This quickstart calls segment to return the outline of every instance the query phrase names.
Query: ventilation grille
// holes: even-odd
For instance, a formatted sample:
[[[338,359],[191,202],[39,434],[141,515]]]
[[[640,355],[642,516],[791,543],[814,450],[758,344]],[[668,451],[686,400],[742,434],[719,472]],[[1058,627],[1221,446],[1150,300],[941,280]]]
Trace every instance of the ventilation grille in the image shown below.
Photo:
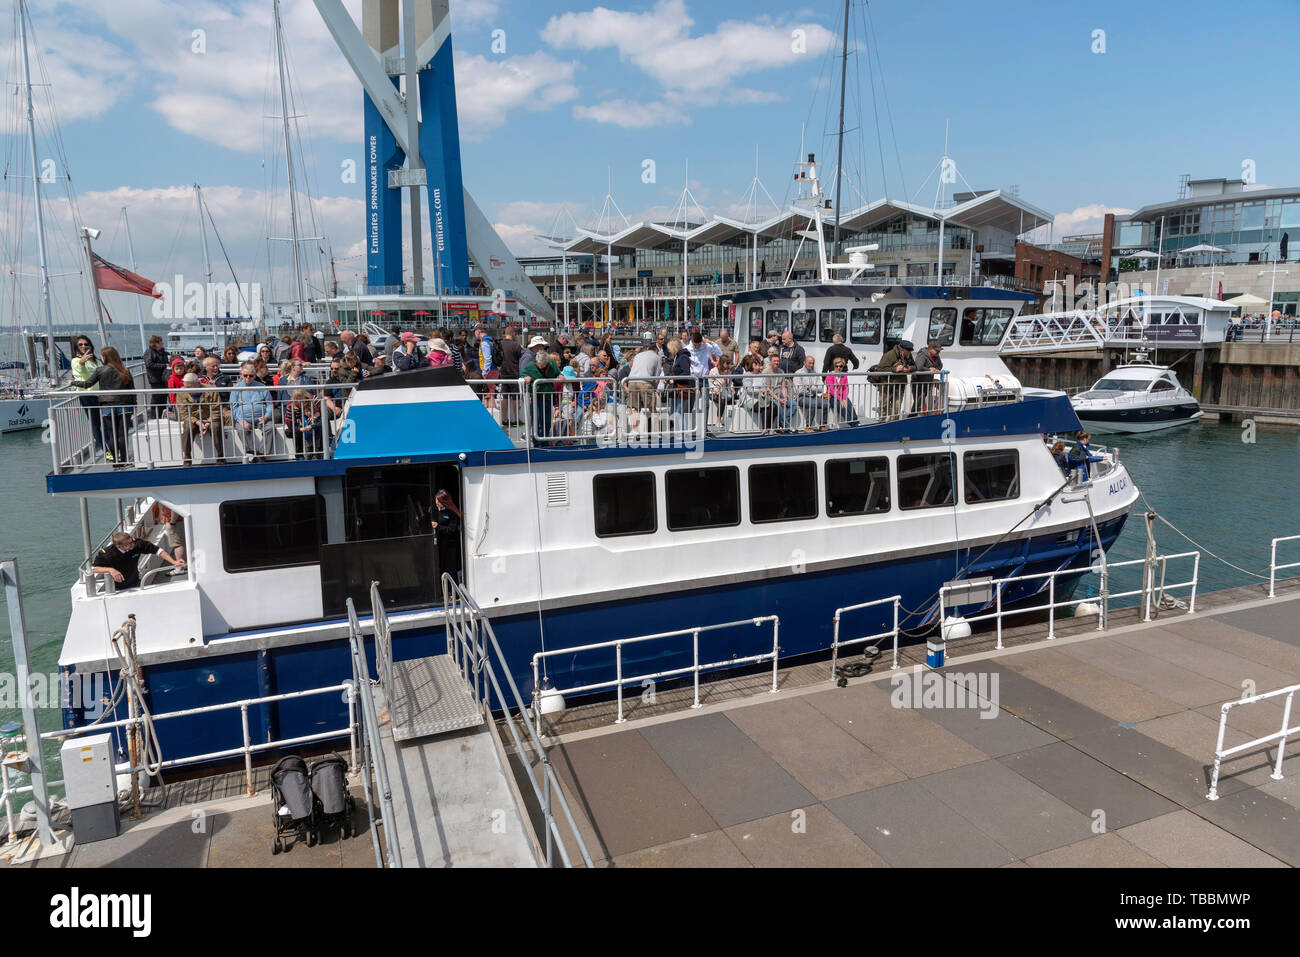
[[[567,473],[547,473],[545,477],[546,485],[546,502],[548,508],[569,507],[569,489]]]

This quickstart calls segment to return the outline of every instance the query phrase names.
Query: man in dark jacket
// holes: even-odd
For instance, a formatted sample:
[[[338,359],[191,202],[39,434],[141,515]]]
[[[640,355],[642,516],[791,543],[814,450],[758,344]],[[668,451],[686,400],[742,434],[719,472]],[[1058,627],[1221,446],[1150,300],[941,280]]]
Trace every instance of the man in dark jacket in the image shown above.
[[[154,335],[149,338],[148,349],[145,356],[145,367],[149,388],[159,390],[167,388],[171,359],[160,336]],[[149,418],[157,418],[162,415],[168,403],[168,396],[162,392],[149,396]]]
[[[780,364],[780,372],[791,375],[803,371],[805,363],[805,350],[795,341],[793,333],[789,330],[785,330],[781,335],[779,348]]]
[[[522,421],[522,413],[518,404],[518,386],[516,381],[521,375],[521,364],[525,358],[523,349],[517,340],[513,329],[508,328],[504,331],[500,344],[503,357],[500,369],[500,391],[503,398],[502,419],[503,423],[512,424]]]
[[[906,375],[915,372],[917,367],[913,355],[913,344],[908,340],[904,339],[885,353],[880,361],[868,371],[894,374],[878,378],[874,383],[877,389],[881,418],[886,420],[894,418],[901,411],[902,401],[906,387]]]
[[[859,366],[859,361],[850,348],[844,345],[844,335],[836,333],[833,338],[834,344],[828,348],[824,358],[822,371],[823,375],[832,371],[835,359],[842,359],[856,371]]]

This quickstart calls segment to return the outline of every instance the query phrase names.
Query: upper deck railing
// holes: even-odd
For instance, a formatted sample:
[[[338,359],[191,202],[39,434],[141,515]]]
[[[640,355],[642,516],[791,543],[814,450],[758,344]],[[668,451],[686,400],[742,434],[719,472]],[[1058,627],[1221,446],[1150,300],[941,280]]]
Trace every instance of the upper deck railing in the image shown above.
[[[60,392],[51,404],[49,421],[54,473],[62,474],[123,469],[152,469],[182,466],[332,458],[346,413],[347,403],[355,383],[317,383],[301,381],[277,386],[219,384],[183,389],[144,389],[85,392],[65,397]]]

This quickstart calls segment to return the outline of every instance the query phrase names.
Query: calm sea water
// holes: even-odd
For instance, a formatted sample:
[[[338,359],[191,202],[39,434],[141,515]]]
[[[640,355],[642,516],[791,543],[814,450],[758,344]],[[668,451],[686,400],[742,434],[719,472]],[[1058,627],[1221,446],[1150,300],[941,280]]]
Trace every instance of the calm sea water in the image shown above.
[[[1196,541],[1244,570],[1267,573],[1270,538],[1300,533],[1300,497],[1295,494],[1300,472],[1300,431],[1285,426],[1259,426],[1252,437],[1241,425],[1202,424],[1144,436],[1099,436],[1096,441],[1115,444],[1151,507]],[[77,500],[55,498],[45,493],[45,477],[50,468],[50,450],[38,430],[0,437],[0,470],[7,493],[6,519],[0,526],[0,557],[18,557],[33,671],[53,675],[69,618],[69,589],[83,555]],[[1203,554],[1201,569],[1202,588],[1207,590],[1247,584],[1256,580]],[[1112,561],[1142,557],[1145,549],[1145,527],[1138,514],[1146,508],[1140,503],[1110,557]],[[112,501],[91,501],[92,538],[97,544],[116,522],[116,509]],[[1194,548],[1167,527],[1157,524],[1156,535],[1161,553],[1172,554]],[[0,620],[0,673],[13,671],[8,616]],[[18,712],[0,702],[0,722],[15,719]],[[57,711],[42,712],[43,725],[57,726]],[[1293,547],[1280,561],[1300,561],[1300,547]]]

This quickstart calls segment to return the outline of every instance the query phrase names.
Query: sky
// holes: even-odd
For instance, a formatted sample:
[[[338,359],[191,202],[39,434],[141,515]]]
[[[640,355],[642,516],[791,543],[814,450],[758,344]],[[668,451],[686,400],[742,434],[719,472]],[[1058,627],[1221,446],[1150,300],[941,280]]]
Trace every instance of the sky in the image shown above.
[[[846,115],[845,208],[885,196],[932,204],[945,136],[963,188],[1010,188],[1055,217],[1055,236],[1098,230],[1105,211],[1123,212],[1176,197],[1179,177],[1251,177],[1258,186],[1300,185],[1300,138],[1291,122],[1300,0],[1252,0],[1248,15],[1231,16],[1220,3],[1100,0],[1086,5],[1003,0],[976,3],[941,0],[853,0]],[[628,220],[670,216],[690,179],[691,216],[742,213],[756,172],[774,202],[784,202],[801,143],[833,169],[843,4],[833,0],[604,0],[451,0],[464,182],[516,255],[542,252],[536,234],[593,225],[608,189]],[[201,182],[225,250],[239,277],[284,282],[288,246],[264,238],[288,235],[270,0],[28,0],[37,39],[82,219],[105,230],[99,249],[112,260],[126,259],[119,209],[128,206],[139,271],[155,279],[202,276],[202,263],[191,184]],[[304,165],[313,198],[317,248],[333,250],[340,282],[363,275],[362,93],[310,0],[282,0]],[[0,59],[15,79],[10,31],[0,28]],[[358,19],[361,0],[343,0]]]

